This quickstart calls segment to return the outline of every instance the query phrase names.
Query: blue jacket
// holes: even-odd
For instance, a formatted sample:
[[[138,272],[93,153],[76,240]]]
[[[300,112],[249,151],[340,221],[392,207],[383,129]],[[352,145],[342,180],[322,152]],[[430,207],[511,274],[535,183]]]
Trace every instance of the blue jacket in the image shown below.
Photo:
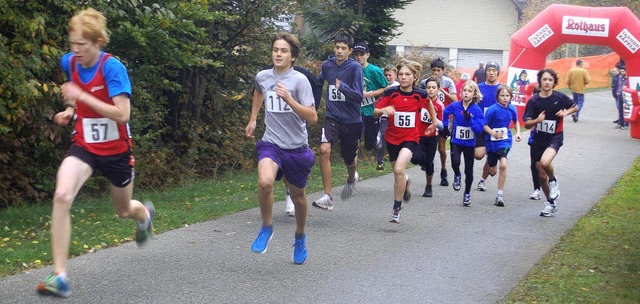
[[[362,66],[354,58],[349,58],[340,65],[337,64],[335,56],[331,56],[321,64],[321,72],[318,78],[321,84],[326,80],[330,88],[335,85],[338,78],[341,83],[338,90],[343,96],[344,101],[334,101],[336,92],[334,92],[330,89],[327,90],[326,100],[326,117],[334,119],[342,123],[355,123],[362,122],[362,117],[360,108],[363,97],[364,85]]]
[[[484,122],[483,112],[477,104],[473,103],[467,108],[470,117],[468,120],[465,116],[465,110],[460,100],[452,103],[443,110],[443,117],[447,117],[451,114],[453,114],[453,128],[451,132],[451,143],[469,147],[475,147],[475,136],[483,136]],[[444,128],[448,128],[449,121],[448,119],[443,119]]]

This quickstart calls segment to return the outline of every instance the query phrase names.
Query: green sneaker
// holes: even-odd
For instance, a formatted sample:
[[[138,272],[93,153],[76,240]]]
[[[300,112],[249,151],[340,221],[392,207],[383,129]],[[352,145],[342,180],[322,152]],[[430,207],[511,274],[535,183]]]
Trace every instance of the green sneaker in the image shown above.
[[[143,203],[149,214],[147,229],[142,229],[138,228],[137,232],[135,237],[137,245],[140,246],[144,245],[153,234],[153,221],[155,210],[153,203],[150,201],[146,201]]]
[[[45,280],[37,284],[36,290],[39,294],[44,295],[50,295],[67,298],[70,294],[68,282],[68,278],[63,278],[58,275],[54,273],[52,273],[46,277]]]

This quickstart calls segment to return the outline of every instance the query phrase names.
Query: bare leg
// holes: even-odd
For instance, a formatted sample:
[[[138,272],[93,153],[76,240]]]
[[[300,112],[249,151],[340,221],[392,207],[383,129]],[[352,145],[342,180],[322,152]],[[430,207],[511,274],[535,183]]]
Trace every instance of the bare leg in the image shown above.
[[[296,228],[296,235],[301,235],[305,233],[305,229],[306,221],[308,210],[308,203],[306,195],[304,188],[299,188],[292,185],[289,185],[290,194],[295,206]]]
[[[331,143],[321,143],[320,148],[320,166],[323,183],[324,188],[324,192],[331,195],[332,191],[332,187],[331,176],[332,173],[330,156],[331,154]]]
[[[260,208],[263,226],[272,226],[272,216],[274,200],[273,191],[276,175],[278,170],[278,166],[272,159],[264,158],[258,162],[258,200]],[[290,184],[289,187],[293,187]]]

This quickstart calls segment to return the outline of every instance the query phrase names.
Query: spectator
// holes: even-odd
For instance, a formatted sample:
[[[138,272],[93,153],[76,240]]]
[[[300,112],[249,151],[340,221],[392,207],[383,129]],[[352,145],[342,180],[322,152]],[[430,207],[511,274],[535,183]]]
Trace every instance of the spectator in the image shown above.
[[[472,80],[478,84],[482,83],[486,81],[486,76],[484,68],[484,62],[479,62],[479,68],[476,70],[475,71]]]
[[[572,91],[573,99],[576,104],[578,109],[572,116],[574,122],[578,121],[580,111],[581,111],[584,101],[584,97],[585,89],[586,85],[590,82],[590,78],[587,70],[583,68],[583,62],[580,58],[576,62],[576,66],[570,69],[568,73],[567,80],[567,84],[570,90]]]

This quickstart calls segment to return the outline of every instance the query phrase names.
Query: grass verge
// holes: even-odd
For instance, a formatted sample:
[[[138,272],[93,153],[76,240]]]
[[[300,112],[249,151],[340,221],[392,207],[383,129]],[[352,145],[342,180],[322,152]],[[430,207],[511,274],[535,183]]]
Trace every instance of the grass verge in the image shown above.
[[[159,233],[219,217],[258,206],[256,194],[257,184],[257,172],[234,172],[216,180],[197,181],[181,187],[153,192],[134,191],[134,198],[140,200],[150,200],[154,202],[157,211],[154,223],[154,232]],[[0,210],[0,278],[18,272],[51,264],[50,234],[51,202],[26,206],[19,206]],[[72,217],[72,235],[69,253],[71,257],[133,241],[136,224],[131,220],[122,220],[117,218],[110,199],[108,188],[100,198],[89,198],[81,194],[75,201],[71,211]],[[388,162],[383,171],[376,171],[376,165],[367,157],[360,157],[358,171],[361,179],[387,174],[392,172]],[[337,158],[332,160],[334,186],[341,186],[346,179],[346,170],[341,160]],[[322,190],[322,182],[319,165],[315,165],[309,178],[307,192],[310,193]],[[281,182],[276,184],[274,192],[276,201],[284,200],[284,186]],[[317,197],[308,197],[310,202]]]
[[[638,157],[631,168],[587,215],[580,219],[576,225],[565,234],[546,257],[538,263],[502,303],[640,303],[640,159]]]

